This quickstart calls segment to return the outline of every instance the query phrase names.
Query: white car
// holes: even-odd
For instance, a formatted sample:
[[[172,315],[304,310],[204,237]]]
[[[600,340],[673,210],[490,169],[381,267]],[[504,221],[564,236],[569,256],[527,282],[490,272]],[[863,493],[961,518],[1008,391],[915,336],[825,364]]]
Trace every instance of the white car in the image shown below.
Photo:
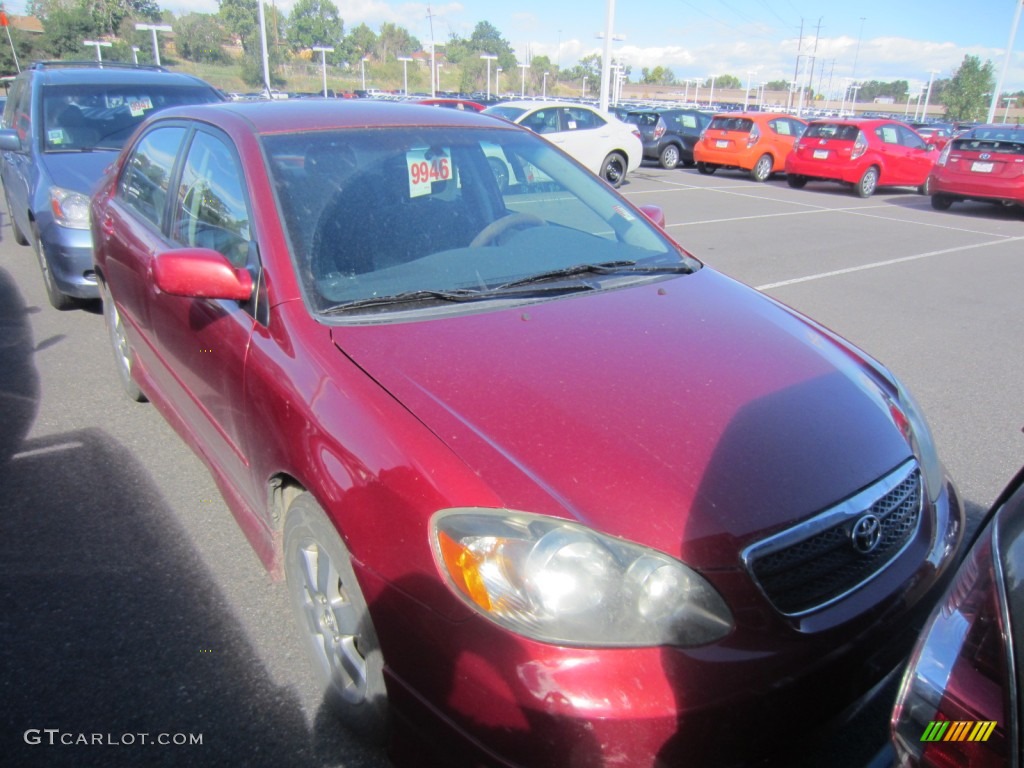
[[[640,134],[636,127],[587,105],[568,102],[546,101],[509,101],[487,108],[484,113],[510,121],[528,128],[555,144],[614,187],[619,187],[628,173],[638,168],[644,155]]]

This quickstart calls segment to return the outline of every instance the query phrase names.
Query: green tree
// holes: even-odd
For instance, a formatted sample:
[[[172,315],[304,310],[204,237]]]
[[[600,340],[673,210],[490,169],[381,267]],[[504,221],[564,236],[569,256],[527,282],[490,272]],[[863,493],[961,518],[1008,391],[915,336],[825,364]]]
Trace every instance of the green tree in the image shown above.
[[[396,60],[398,56],[408,55],[419,50],[421,46],[419,41],[405,28],[385,21],[381,26],[376,43],[375,52],[378,59],[381,63]]]
[[[980,58],[968,54],[943,90],[942,99],[945,106],[945,119],[953,121],[965,121],[982,120],[986,117],[990,98],[995,86],[995,79],[992,62],[987,60],[983,65]]]
[[[675,76],[671,69],[659,65],[652,69],[642,68],[640,82],[644,84],[661,85],[673,85],[677,83]]]
[[[337,47],[344,38],[344,25],[336,5],[330,0],[297,0],[289,17],[288,28],[288,46],[295,52],[317,46]]]
[[[83,41],[98,36],[100,31],[92,14],[86,7],[79,6],[67,9],[57,8],[50,9],[45,20],[45,30],[42,36],[42,46],[53,59],[74,59],[83,57]]]
[[[343,38],[338,58],[351,66],[357,66],[362,58],[369,55],[375,50],[377,42],[377,36],[364,22],[355,27]]]
[[[222,45],[224,32],[218,17],[212,14],[190,13],[177,19],[174,24],[176,52],[183,58],[193,62],[205,62],[216,63],[224,61],[226,57]]]
[[[724,74],[714,77],[714,87],[721,89],[741,89],[743,85],[738,77],[728,74]],[[712,84],[712,78],[708,78],[702,86],[710,88]]]

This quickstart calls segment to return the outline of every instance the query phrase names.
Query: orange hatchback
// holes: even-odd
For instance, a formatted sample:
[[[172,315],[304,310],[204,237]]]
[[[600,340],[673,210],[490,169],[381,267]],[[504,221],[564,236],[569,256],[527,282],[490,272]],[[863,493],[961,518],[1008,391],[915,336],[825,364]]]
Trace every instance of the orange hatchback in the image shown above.
[[[693,150],[698,171],[704,174],[712,174],[719,168],[746,170],[754,181],[764,182],[774,173],[784,171],[786,158],[796,141],[806,128],[806,122],[790,115],[756,112],[718,114],[714,117]]]

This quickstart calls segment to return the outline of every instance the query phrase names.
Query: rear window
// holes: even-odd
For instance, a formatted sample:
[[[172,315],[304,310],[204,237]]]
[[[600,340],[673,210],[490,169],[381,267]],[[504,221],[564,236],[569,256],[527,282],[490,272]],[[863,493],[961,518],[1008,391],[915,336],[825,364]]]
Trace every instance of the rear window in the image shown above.
[[[639,126],[646,127],[655,126],[659,119],[659,115],[652,113],[631,112],[627,114],[625,121]]]
[[[819,138],[832,139],[846,141],[855,141],[860,131],[859,127],[854,125],[850,125],[827,123],[812,123],[808,127],[804,135],[805,138]]]
[[[728,131],[733,131],[749,133],[753,126],[753,121],[747,118],[729,117],[715,117],[712,121],[709,127],[713,129]]]
[[[1024,155],[1024,132],[1020,131],[1009,132],[991,129],[985,130],[976,130],[953,140],[954,149],[972,151],[981,151],[999,154]]]

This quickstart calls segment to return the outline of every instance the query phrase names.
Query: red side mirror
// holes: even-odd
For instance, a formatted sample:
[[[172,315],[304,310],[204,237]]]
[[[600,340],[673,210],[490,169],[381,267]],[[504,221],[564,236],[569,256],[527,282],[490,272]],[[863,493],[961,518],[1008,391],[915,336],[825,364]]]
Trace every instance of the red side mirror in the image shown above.
[[[183,248],[160,253],[155,257],[152,270],[155,283],[163,293],[185,297],[245,301],[252,297],[253,279],[247,270],[233,267],[221,253],[207,248]]]
[[[645,216],[659,227],[664,229],[665,223],[665,217],[663,209],[659,206],[655,205],[642,205],[638,207]]]

